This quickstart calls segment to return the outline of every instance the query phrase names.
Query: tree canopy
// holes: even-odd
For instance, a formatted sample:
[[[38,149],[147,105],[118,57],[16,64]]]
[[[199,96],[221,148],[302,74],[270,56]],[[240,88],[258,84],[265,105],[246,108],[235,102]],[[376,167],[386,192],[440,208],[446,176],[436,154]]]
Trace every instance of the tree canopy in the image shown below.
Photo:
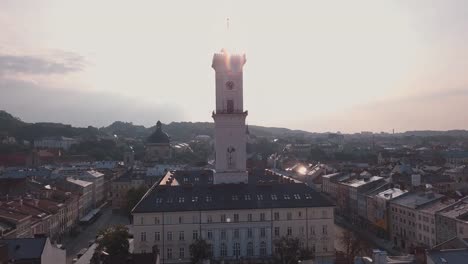
[[[128,230],[128,228],[122,225],[116,225],[100,231],[98,233],[97,246],[94,254],[91,260],[92,264],[102,263],[107,264],[107,263],[118,264],[122,264],[126,263],[130,255],[129,250],[129,243],[128,239],[130,236]]]
[[[211,257],[210,245],[204,240],[197,240],[191,244],[189,248],[190,253],[191,257],[191,263],[194,264],[201,263],[203,260],[208,259]]]

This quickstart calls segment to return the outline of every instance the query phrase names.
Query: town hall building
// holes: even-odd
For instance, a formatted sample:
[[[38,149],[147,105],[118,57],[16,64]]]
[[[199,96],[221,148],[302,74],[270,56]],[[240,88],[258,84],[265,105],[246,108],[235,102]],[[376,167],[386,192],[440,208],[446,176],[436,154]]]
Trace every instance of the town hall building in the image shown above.
[[[210,246],[213,260],[240,261],[253,261],[273,259],[276,251],[275,241],[283,237],[299,238],[301,247],[310,250],[315,256],[319,263],[329,263],[334,257],[334,206],[320,194],[301,182],[263,170],[246,170],[246,118],[248,113],[243,109],[243,67],[246,62],[245,54],[229,54],[225,49],[214,55],[212,67],[215,71],[216,95],[216,108],[212,115],[215,123],[215,170],[179,170],[168,172],[161,180],[150,189],[132,211],[133,219],[134,253],[150,253],[156,248],[160,251],[160,259],[162,263],[190,263],[189,246],[198,239],[204,239]]]

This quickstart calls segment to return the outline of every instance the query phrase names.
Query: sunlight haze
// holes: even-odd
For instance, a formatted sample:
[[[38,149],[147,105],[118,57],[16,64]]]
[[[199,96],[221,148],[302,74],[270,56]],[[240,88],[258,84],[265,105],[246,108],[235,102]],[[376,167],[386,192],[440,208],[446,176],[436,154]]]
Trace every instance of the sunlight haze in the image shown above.
[[[213,53],[225,48],[234,52],[246,52],[247,61],[244,70],[244,107],[249,111],[248,124],[283,127],[318,132],[331,131],[335,132],[384,131],[468,129],[468,76],[465,72],[468,67],[468,30],[467,1],[197,1],[132,1],[73,1],[53,0],[35,1],[9,0],[0,3],[0,108],[28,122],[47,121],[69,123],[79,126],[106,126],[117,120],[152,126],[160,119],[164,123],[175,121],[212,121],[211,112],[215,107],[214,74],[211,64]],[[35,107],[28,106],[34,101]],[[226,22],[229,17],[229,30]]]

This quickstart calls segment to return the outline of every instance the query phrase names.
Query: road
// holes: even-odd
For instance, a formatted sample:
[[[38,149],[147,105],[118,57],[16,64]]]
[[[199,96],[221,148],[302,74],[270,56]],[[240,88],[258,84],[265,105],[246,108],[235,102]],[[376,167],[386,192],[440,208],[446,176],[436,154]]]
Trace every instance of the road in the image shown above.
[[[104,229],[110,226],[119,224],[128,225],[129,221],[128,217],[117,214],[113,214],[110,207],[106,207],[102,209],[102,215],[92,224],[84,227],[79,234],[75,237],[66,239],[67,240],[63,243],[66,249],[67,253],[67,264],[72,263],[73,258],[75,258],[77,253],[83,248],[87,248],[89,245],[89,241],[94,239],[99,230]]]

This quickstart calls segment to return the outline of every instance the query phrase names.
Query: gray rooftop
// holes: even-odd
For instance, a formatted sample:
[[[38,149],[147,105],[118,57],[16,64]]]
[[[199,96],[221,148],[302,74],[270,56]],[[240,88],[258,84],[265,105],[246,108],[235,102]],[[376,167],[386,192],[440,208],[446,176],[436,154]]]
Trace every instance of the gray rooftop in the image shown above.
[[[0,240],[0,244],[2,243],[8,245],[8,253],[10,259],[15,259],[16,261],[29,259],[40,259],[46,242],[47,238],[20,238],[16,239],[4,239]]]
[[[414,209],[431,202],[436,201],[445,196],[440,194],[431,192],[432,193],[408,193],[410,194],[400,196],[393,200],[391,203],[396,204]]]
[[[254,209],[277,208],[282,208],[327,207],[334,206],[319,193],[302,183],[296,183],[292,181],[284,181],[276,175],[259,175],[258,172],[249,175],[249,184],[211,184],[210,176],[213,174],[208,171],[175,171],[174,173],[179,175],[174,177],[174,183],[177,179],[178,184],[174,185],[166,184],[155,185],[151,189],[134,209],[133,213],[162,212],[191,211],[220,210]],[[189,179],[184,183],[184,178]]]
[[[454,249],[452,250],[428,251],[426,254],[428,259],[432,260],[433,263],[438,264],[445,264],[449,263],[450,264],[452,263],[457,264],[467,263],[468,257],[468,249]]]

